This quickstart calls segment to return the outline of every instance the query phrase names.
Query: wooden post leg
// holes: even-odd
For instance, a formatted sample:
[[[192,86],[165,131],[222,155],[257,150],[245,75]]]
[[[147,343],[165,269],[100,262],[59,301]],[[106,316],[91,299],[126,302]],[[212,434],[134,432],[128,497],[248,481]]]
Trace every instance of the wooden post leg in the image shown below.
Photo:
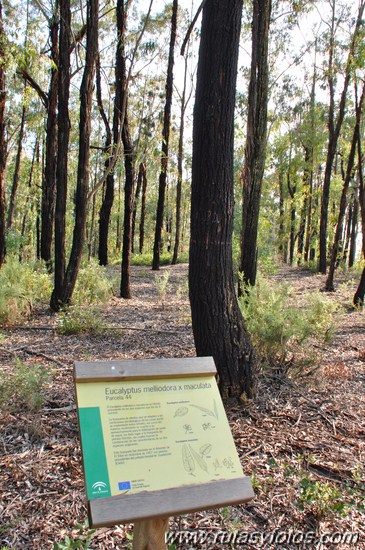
[[[133,545],[133,550],[166,550],[167,546],[166,545],[165,538],[168,528],[169,518],[157,518],[155,519],[144,520],[135,522],[134,526]]]

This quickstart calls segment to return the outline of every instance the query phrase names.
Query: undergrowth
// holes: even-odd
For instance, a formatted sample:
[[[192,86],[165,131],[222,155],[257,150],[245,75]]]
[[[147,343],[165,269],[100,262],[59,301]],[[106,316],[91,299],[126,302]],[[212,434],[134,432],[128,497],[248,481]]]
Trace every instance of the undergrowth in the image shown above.
[[[10,376],[3,372],[0,375],[0,407],[3,409],[18,410],[23,408],[30,412],[36,412],[40,410],[45,400],[45,386],[50,377],[49,371],[42,365],[38,364],[29,364],[25,365],[18,357],[15,361],[15,369],[14,374]]]
[[[83,308],[77,305],[69,306],[59,312],[56,321],[56,330],[59,334],[66,335],[90,334],[99,335],[107,329],[106,324],[101,315],[100,309],[95,307],[89,308]]]
[[[151,253],[133,254],[131,258],[131,265],[138,266],[152,266],[153,259],[153,255],[151,251]],[[165,252],[160,255],[160,266],[166,265],[170,265],[172,261],[172,256],[173,256],[172,252]],[[178,263],[188,263],[188,253],[179,254]]]
[[[113,291],[113,287],[112,282],[108,278],[104,267],[100,266],[95,261],[91,261],[80,268],[72,300],[72,304],[77,306],[94,304],[106,302],[112,295]]]
[[[0,324],[16,324],[29,317],[36,303],[48,303],[52,292],[53,278],[41,264],[21,263],[17,258],[9,257],[0,271]],[[90,305],[106,302],[113,294],[113,282],[107,277],[105,269],[94,261],[90,261],[80,269],[72,301],[73,306]]]
[[[20,321],[29,316],[35,303],[49,300],[51,292],[51,281],[50,277],[43,267],[35,264],[21,263],[15,258],[9,257],[3,266],[0,271],[0,324],[12,324]]]
[[[243,296],[240,300],[240,305],[255,346],[262,358],[262,366],[283,372],[287,372],[291,368],[299,372],[313,365],[317,362],[313,347],[306,345],[310,342],[322,342],[330,339],[334,329],[334,314],[339,307],[319,292],[305,297],[300,305],[297,303],[298,299],[289,285],[270,282],[264,279],[260,278],[254,287],[245,287]]]

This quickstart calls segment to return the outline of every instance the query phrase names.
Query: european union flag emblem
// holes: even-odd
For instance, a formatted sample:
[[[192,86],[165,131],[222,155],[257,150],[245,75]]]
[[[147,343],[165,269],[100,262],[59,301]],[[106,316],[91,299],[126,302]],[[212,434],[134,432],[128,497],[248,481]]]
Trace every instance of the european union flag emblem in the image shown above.
[[[127,490],[131,489],[131,485],[130,481],[125,481],[123,482],[118,482],[118,489],[122,491],[123,490]]]

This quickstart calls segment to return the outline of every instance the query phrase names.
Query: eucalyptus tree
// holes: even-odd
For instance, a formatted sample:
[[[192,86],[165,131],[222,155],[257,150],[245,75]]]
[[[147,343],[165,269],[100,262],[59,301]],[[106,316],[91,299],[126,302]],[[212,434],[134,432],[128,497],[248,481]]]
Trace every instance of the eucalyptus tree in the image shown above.
[[[156,216],[155,234],[153,252],[153,257],[152,270],[158,270],[160,266],[160,260],[161,240],[163,224],[165,196],[167,180],[167,173],[169,150],[169,143],[173,85],[174,50],[176,38],[177,24],[178,0],[173,0],[172,8],[170,41],[166,83],[166,94],[164,112],[164,117],[162,137],[161,158],[161,170],[159,178],[159,189]]]
[[[185,115],[190,96],[187,97],[187,83],[188,61],[188,54],[185,52],[184,63],[184,67],[183,88],[180,103],[180,124],[179,131],[178,154],[178,170],[176,190],[176,203],[175,226],[175,237],[172,261],[172,266],[177,263],[180,245],[181,235],[181,211],[182,195],[183,173],[183,163],[184,141]]]
[[[58,137],[56,179],[56,193],[54,238],[54,287],[51,298],[50,305],[53,310],[57,311],[64,302],[63,296],[64,292],[64,282],[66,267],[66,215],[68,171],[68,153],[70,134],[69,103],[71,74],[71,49],[72,37],[70,0],[63,0],[60,5],[59,57],[58,70]]]
[[[6,92],[5,69],[4,64],[2,61],[0,64],[0,269],[4,262],[6,254],[6,233],[5,210],[5,185],[6,147],[5,124],[5,114]],[[0,57],[3,61],[5,58],[5,35],[3,25],[3,8],[2,1],[0,0]]]
[[[58,114],[57,110],[59,86],[58,81],[59,57],[60,48],[59,43],[59,29],[60,21],[59,0],[53,2],[35,2],[36,15],[41,14],[40,23],[45,22],[48,28],[48,42],[49,48],[44,47],[45,54],[38,45],[40,59],[47,55],[48,61],[48,83],[45,85],[45,74],[32,67],[32,63],[28,63],[27,58],[32,59],[32,55],[27,55],[27,47],[18,65],[18,72],[28,85],[32,87],[38,95],[46,112],[45,163],[42,184],[41,229],[41,256],[50,271],[52,270],[52,248],[55,212],[57,163],[58,147]],[[82,24],[77,31],[72,30],[72,36],[68,40],[69,56],[84,36],[86,31],[86,26]],[[68,54],[63,51],[63,58]],[[34,12],[32,16],[35,21]],[[67,3],[63,8],[67,8]]]
[[[70,4],[65,0],[60,7],[61,20],[60,29],[59,99],[59,133],[57,166],[56,239],[55,283],[51,298],[51,308],[56,310],[70,302],[79,270],[85,238],[88,202],[91,122],[91,113],[94,84],[95,67],[98,50],[98,0],[87,0],[86,44],[85,64],[80,91],[79,148],[75,205],[75,221],[71,251],[67,269],[65,269],[65,217],[67,190],[67,150],[69,139],[69,127],[68,106],[70,83],[70,41],[72,37],[71,30],[71,15]],[[66,120],[60,120],[63,114]],[[57,254],[62,256],[58,261]],[[60,165],[61,160],[66,164]]]
[[[247,397],[253,397],[254,390],[255,353],[240,310],[234,288],[232,257],[233,206],[233,182],[234,116],[237,67],[242,11],[242,0],[208,0],[204,5],[203,11],[193,126],[193,144],[189,278],[189,292],[192,316],[192,324],[197,356],[213,356],[218,370],[219,386],[223,396],[240,397],[244,392]]]
[[[128,101],[129,81],[131,77],[131,72],[133,68],[133,62],[148,23],[152,6],[153,0],[150,0],[149,7],[135,44],[129,69],[127,72],[126,57],[124,51],[121,60],[121,76],[122,80],[123,104],[121,127],[124,155],[125,181],[124,206],[123,237],[121,272],[120,293],[121,297],[127,299],[131,298],[130,274],[130,265],[132,245],[132,228],[135,185],[135,150],[131,134],[127,109]],[[124,11],[124,26],[126,23],[126,17]],[[124,48],[124,44],[120,46]]]
[[[248,106],[245,157],[244,166],[242,172],[243,202],[242,217],[240,271],[243,276],[243,281],[251,285],[255,285],[257,266],[257,237],[262,181],[264,173],[266,154],[267,112],[268,102],[269,72],[268,60],[269,42],[269,33],[271,13],[271,0],[253,0],[251,68],[248,96]]]
[[[347,165],[344,176],[343,185],[338,213],[338,218],[332,247],[331,260],[325,287],[327,291],[334,291],[334,274],[337,262],[340,245],[340,241],[343,231],[343,225],[347,203],[347,195],[350,183],[353,176],[353,172],[355,161],[357,145],[360,133],[360,127],[363,105],[365,97],[365,83],[359,101],[356,97],[356,116],[355,123]]]
[[[348,53],[345,67],[342,69],[344,74],[343,85],[336,113],[336,105],[335,96],[338,73],[341,69],[336,62],[336,31],[339,25],[336,12],[336,1],[332,2],[332,12],[331,21],[329,24],[329,51],[327,71],[326,70],[329,95],[328,122],[328,141],[327,154],[322,193],[320,226],[319,235],[319,263],[318,268],[321,273],[325,274],[327,269],[327,245],[328,213],[330,194],[331,175],[339,138],[346,110],[346,106],[348,89],[356,64],[356,58],[359,46],[361,47],[361,38],[364,26],[363,16],[365,4],[365,0],[360,0],[356,21],[348,47]]]
[[[59,58],[58,43],[59,21],[59,1],[56,0],[52,5],[53,9],[47,19],[49,29],[51,66],[47,100],[46,143],[45,161],[44,176],[42,184],[42,204],[41,227],[41,257],[46,263],[49,269],[51,269],[52,263],[52,249],[56,187],[57,147],[57,110],[58,88],[58,68]]]
[[[23,147],[23,143],[25,127],[26,115],[26,108],[23,104],[20,126],[18,136],[17,151],[16,153],[15,164],[9,201],[6,227],[7,231],[11,229],[13,223],[15,204],[18,188],[19,182],[19,178],[21,159]]]

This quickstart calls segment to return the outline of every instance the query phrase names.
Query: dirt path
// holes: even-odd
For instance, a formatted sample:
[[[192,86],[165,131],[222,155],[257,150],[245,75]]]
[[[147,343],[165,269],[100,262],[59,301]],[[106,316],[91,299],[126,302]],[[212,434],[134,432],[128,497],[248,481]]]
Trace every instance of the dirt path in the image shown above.
[[[209,543],[197,541],[189,545],[176,544],[176,548],[316,548],[315,543],[303,546],[299,538],[290,541],[290,532],[312,533],[317,542],[325,532],[360,533],[355,545],[348,542],[338,544],[340,535],[324,543],[320,548],[365,548],[365,515],[364,508],[365,478],[365,358],[364,313],[352,311],[349,307],[356,284],[344,279],[330,299],[339,300],[345,308],[337,318],[338,326],[334,340],[318,350],[322,356],[316,378],[301,384],[261,378],[255,402],[227,403],[227,412],[245,473],[252,477],[256,498],[248,505],[184,516],[171,521],[171,531],[189,529],[204,531]],[[55,319],[46,309],[36,311],[26,327],[4,330],[0,348],[0,367],[6,372],[13,372],[15,355],[26,365],[43,364],[52,371],[44,405],[39,413],[31,415],[24,409],[1,411],[0,461],[0,544],[11,549],[49,549],[67,535],[75,539],[86,536],[86,530],[81,534],[75,524],[86,521],[84,489],[72,377],[73,361],[84,360],[194,356],[194,350],[187,294],[187,266],[166,267],[170,272],[169,285],[165,296],[161,296],[152,272],[147,268],[134,268],[132,283],[134,298],[126,301],[113,297],[103,310],[103,317],[113,329],[99,336],[61,336],[54,331]],[[323,286],[323,278],[305,271],[287,268],[272,278],[278,282],[284,280],[294,286],[298,298]],[[129,548],[131,526],[119,526],[111,529],[100,529],[92,535],[91,549]],[[239,535],[243,544],[246,531],[251,533],[251,542],[245,546],[239,544]],[[232,546],[223,543],[228,534],[236,543]],[[259,532],[255,541],[252,532]]]

